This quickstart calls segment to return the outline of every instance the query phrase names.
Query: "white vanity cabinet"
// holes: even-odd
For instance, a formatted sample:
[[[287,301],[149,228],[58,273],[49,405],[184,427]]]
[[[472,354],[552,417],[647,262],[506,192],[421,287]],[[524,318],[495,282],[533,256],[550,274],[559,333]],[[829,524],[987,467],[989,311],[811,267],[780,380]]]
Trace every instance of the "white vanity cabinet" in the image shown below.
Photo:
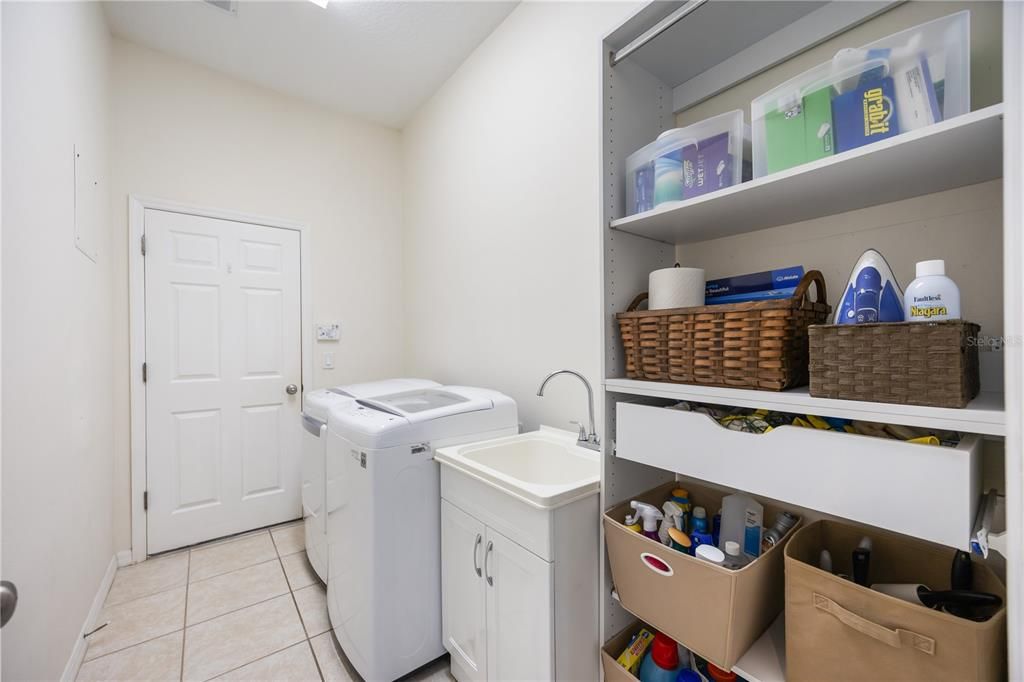
[[[452,673],[459,682],[477,682],[507,680],[595,680],[599,678],[598,619],[599,545],[599,504],[596,490],[557,506],[547,507],[515,495],[441,460],[442,610],[443,645],[451,654]]]
[[[554,678],[552,642],[554,564],[530,552],[447,501],[442,501],[442,629],[445,645],[464,675],[458,675],[461,682],[492,680],[544,680]]]

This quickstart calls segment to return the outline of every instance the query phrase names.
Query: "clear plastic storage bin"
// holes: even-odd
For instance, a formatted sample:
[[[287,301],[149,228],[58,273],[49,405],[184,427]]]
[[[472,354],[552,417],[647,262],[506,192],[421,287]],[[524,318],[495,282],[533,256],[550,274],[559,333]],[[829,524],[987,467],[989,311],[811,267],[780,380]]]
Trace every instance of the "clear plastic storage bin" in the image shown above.
[[[849,150],[970,112],[970,34],[969,11],[962,11],[889,36],[859,48],[842,49],[829,61],[801,74],[751,101],[754,177],[759,177]]]
[[[639,213],[669,202],[685,200],[740,183],[743,177],[744,146],[749,146],[749,128],[745,127],[742,110],[734,110],[685,127],[665,131],[656,140],[629,156],[626,161],[626,215]],[[745,154],[749,161],[749,150]]]

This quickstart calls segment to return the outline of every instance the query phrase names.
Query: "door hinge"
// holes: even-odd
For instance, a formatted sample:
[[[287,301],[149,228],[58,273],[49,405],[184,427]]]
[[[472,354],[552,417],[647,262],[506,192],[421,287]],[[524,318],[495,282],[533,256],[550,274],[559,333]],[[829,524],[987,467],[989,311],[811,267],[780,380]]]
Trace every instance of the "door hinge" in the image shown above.
[[[146,237],[144,233],[141,237],[141,253],[144,257],[145,256],[147,251],[146,246]]]
[[[148,490],[143,492],[143,505],[144,511],[148,511]]]
[[[142,365],[142,380],[145,384],[147,382],[148,374],[148,369],[147,364],[145,361]]]

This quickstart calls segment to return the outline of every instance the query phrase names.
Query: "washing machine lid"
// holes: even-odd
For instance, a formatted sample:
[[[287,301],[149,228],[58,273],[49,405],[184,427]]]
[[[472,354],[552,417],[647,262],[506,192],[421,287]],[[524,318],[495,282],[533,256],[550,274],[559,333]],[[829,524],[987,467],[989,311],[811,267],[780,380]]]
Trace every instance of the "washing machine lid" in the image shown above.
[[[408,391],[391,395],[357,400],[352,405],[331,410],[328,421],[331,431],[360,446],[374,449],[428,442],[438,442],[480,434],[491,434],[497,431],[514,431],[518,423],[517,409],[513,399],[498,392],[480,388],[448,386],[439,388]]]
[[[330,389],[336,393],[354,398],[371,398],[424,388],[441,387],[439,383],[430,380],[414,378],[395,378],[340,386]]]
[[[355,399],[386,395],[420,388],[439,387],[438,383],[430,380],[410,378],[395,378],[313,390],[305,393],[303,400],[303,414],[322,423],[327,421],[329,411],[334,407],[343,407],[353,404]]]
[[[374,398],[357,400],[360,405],[401,417],[409,423],[419,423],[465,413],[494,408],[494,403],[489,397],[460,394],[441,388],[410,391]]]

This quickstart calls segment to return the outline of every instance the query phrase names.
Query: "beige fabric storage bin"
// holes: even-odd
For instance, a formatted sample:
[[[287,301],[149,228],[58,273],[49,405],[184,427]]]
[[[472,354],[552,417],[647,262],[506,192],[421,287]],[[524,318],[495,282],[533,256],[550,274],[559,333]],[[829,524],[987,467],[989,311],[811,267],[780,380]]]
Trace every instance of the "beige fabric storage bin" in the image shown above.
[[[791,530],[782,542],[742,569],[730,570],[678,552],[627,528],[622,522],[631,509],[628,500],[605,513],[603,521],[613,581],[623,606],[636,616],[721,668],[728,671],[770,625],[784,607],[784,546],[795,533]],[[673,488],[682,487],[688,489],[692,505],[706,507],[709,519],[721,508],[722,492],[689,482],[683,483],[671,482],[632,498],[661,506]],[[783,508],[760,501],[764,506],[765,524],[770,526]]]
[[[873,540],[868,580],[873,583],[921,583],[937,590],[948,590],[954,549],[889,532],[831,521],[818,521],[798,530],[785,549],[787,682],[834,680],[869,680],[932,681],[1003,680],[1006,675],[1006,625],[1005,606],[986,622],[975,622],[891,597],[817,568],[821,549],[829,549],[836,573],[852,574],[852,552],[864,535]],[[974,561],[974,590],[998,594],[1005,601],[1005,586],[986,565]]]

